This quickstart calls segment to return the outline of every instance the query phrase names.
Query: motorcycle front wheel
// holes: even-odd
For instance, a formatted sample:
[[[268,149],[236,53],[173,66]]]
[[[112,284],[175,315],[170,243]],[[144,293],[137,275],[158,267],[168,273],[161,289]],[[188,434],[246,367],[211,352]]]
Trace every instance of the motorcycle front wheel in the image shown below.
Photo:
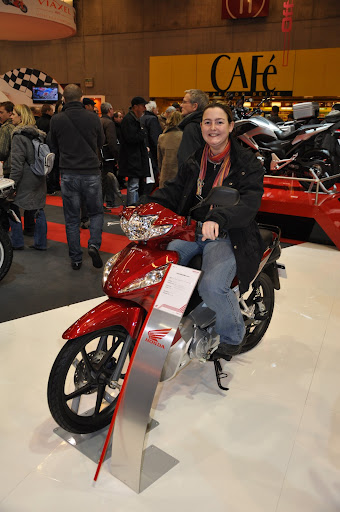
[[[117,401],[122,384],[126,374],[133,348],[133,343],[125,330],[117,326],[104,330],[91,333],[67,342],[59,353],[54,363],[49,377],[47,397],[51,414],[57,423],[64,429],[70,432],[80,434],[94,432],[103,428],[110,423]],[[120,374],[116,381],[111,381],[112,375],[116,367],[120,362],[120,354],[124,359],[123,346],[129,339],[131,343]]]
[[[11,242],[7,232],[0,226],[0,282],[8,272],[11,266],[13,257],[13,250]]]
[[[259,303],[264,305],[265,311],[266,313],[263,320],[261,318],[259,314],[256,315],[257,319],[255,318],[252,323],[246,326],[246,335],[245,333],[246,340],[242,347],[241,352],[242,353],[246,352],[254,348],[260,342],[268,328],[272,317],[275,299],[273,283],[268,275],[262,272],[255,281],[252,286],[252,290],[245,300],[249,308],[254,302],[255,295],[257,295],[256,299]],[[256,309],[256,302],[255,307]]]

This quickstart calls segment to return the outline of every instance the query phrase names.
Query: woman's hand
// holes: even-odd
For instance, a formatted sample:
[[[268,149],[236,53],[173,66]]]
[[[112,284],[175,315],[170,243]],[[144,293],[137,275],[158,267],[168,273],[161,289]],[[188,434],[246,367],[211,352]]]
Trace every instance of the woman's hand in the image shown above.
[[[208,239],[214,240],[218,237],[219,233],[219,227],[218,223],[211,221],[207,221],[203,223],[202,228],[202,241],[204,241]]]

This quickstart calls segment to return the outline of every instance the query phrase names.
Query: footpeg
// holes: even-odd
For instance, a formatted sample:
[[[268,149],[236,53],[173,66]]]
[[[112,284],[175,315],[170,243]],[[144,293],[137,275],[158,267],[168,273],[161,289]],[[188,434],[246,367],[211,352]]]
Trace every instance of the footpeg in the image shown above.
[[[224,372],[223,371],[219,360],[215,358],[214,363],[215,371],[217,383],[219,388],[226,391],[230,389],[227,387],[222,386],[221,381],[221,379],[227,378],[228,376],[228,374]],[[231,356],[226,356],[222,358],[229,357],[231,360]]]

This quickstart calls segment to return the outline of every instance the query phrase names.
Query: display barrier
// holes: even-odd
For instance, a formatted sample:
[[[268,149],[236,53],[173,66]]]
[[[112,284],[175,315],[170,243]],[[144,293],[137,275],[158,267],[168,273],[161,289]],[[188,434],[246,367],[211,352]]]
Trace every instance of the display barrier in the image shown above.
[[[142,491],[179,462],[161,450],[151,445],[143,452],[146,429],[149,423],[151,407],[164,363],[181,319],[200,275],[200,271],[182,266],[171,264],[160,290],[146,319],[136,344],[129,368],[123,385],[112,421],[113,431],[111,468],[112,474],[138,493]],[[109,430],[95,478],[96,480],[105,452],[112,429]]]
[[[315,178],[300,178],[294,177],[265,175],[264,180],[264,192],[260,208],[260,212],[276,215],[282,215],[309,218],[315,220],[334,244],[340,251],[340,189],[338,184],[330,191],[320,190],[322,184],[331,179],[337,178],[340,179],[340,173],[324,179]],[[311,182],[310,190],[304,190],[299,183],[300,181]],[[315,192],[312,191],[314,183],[316,188]]]

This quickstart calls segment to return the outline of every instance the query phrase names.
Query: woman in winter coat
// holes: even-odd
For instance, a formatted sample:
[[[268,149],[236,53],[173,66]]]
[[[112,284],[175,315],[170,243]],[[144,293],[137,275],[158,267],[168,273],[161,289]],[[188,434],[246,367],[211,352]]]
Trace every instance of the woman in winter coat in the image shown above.
[[[11,155],[11,169],[10,178],[15,181],[16,189],[16,195],[14,201],[14,210],[20,219],[20,212],[19,208],[26,210],[33,211],[35,220],[34,237],[34,245],[29,247],[39,250],[46,250],[47,246],[47,224],[45,214],[43,209],[46,202],[46,177],[35,175],[29,166],[35,162],[35,154],[32,139],[39,138],[44,142],[46,135],[36,127],[35,120],[31,111],[27,105],[15,105],[13,110],[12,121],[15,127],[12,134]],[[19,223],[10,220],[11,228],[11,237],[13,249],[21,250],[24,249],[24,240],[21,222]]]
[[[178,170],[178,162],[177,157],[178,149],[182,139],[183,133],[178,127],[178,125],[182,119],[182,115],[176,109],[169,117],[166,122],[164,133],[158,137],[157,155],[158,165],[160,171],[159,188],[164,187],[165,182],[172,180],[176,177]]]
[[[207,106],[203,111],[201,130],[206,145],[199,149],[180,166],[177,176],[173,181],[167,182],[164,188],[156,190],[152,196],[140,200],[159,203],[181,215],[188,215],[190,208],[197,205],[201,199],[206,197],[212,188],[220,185],[231,187],[239,191],[240,201],[233,208],[204,206],[193,211],[191,216],[200,224],[195,241],[172,240],[166,249],[178,252],[180,264],[186,266],[196,254],[202,254],[202,276],[198,288],[201,297],[207,306],[216,313],[216,329],[220,343],[217,350],[220,354],[233,356],[240,352],[245,334],[245,326],[236,295],[230,286],[233,279],[237,273],[240,293],[246,292],[257,271],[263,251],[263,244],[255,218],[260,206],[263,190],[263,167],[250,150],[242,148],[230,135],[234,126],[231,109],[224,104],[216,102]]]

